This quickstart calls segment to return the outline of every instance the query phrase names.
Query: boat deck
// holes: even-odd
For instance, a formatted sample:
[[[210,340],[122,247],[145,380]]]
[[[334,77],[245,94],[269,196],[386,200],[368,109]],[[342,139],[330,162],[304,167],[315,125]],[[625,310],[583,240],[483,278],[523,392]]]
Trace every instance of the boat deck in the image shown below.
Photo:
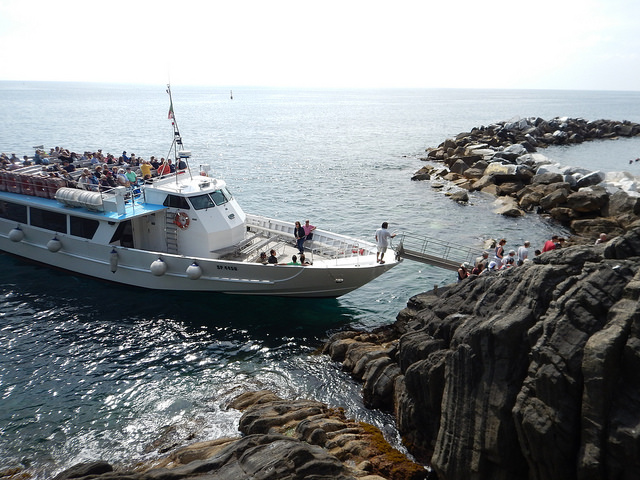
[[[268,257],[271,249],[275,250],[278,264],[287,264],[292,261],[292,256],[300,257],[296,243],[292,233],[293,225],[262,217],[253,217],[247,219],[248,230],[245,239],[238,244],[223,251],[213,252],[218,254],[222,260],[260,263],[260,252],[265,252]],[[361,265],[375,265],[375,246],[369,243],[323,231],[316,230],[313,240],[306,241],[304,245],[305,260],[314,266]],[[394,264],[394,257],[390,255],[389,261]]]

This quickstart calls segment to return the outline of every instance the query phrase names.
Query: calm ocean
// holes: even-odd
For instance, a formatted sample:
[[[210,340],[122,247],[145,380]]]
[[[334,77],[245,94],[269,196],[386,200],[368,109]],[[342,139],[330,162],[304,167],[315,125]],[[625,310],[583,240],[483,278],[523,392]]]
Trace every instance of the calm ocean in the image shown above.
[[[237,297],[211,294],[166,294],[114,286],[75,277],[0,255],[0,468],[20,467],[44,479],[73,463],[100,458],[115,463],[152,457],[147,447],[159,437],[181,443],[237,434],[238,413],[224,409],[227,400],[247,389],[270,388],[286,398],[308,397],[346,408],[349,415],[379,425],[393,441],[396,436],[392,419],[384,413],[365,410],[360,399],[360,387],[315,351],[328,334],[346,326],[369,328],[392,322],[412,295],[454,281],[454,273],[407,261],[361,289],[336,300],[303,300]],[[563,116],[640,122],[640,92],[452,90],[309,90],[234,88],[231,101],[228,88],[172,86],[174,109],[186,148],[193,152],[192,166],[210,165],[212,174],[225,179],[245,211],[294,221],[308,219],[319,227],[370,239],[382,221],[389,221],[391,230],[428,235],[479,248],[486,238],[506,237],[512,249],[527,239],[535,246],[561,228],[534,215],[515,220],[493,215],[493,197],[472,193],[470,205],[458,206],[425,182],[411,182],[425,149],[471,127],[533,115],[546,119]],[[77,151],[98,150],[119,154],[124,150],[142,157],[167,156],[172,136],[165,86],[0,82],[0,152],[33,155],[33,146],[64,147]],[[640,162],[629,165],[629,160],[640,157],[640,139],[622,139],[541,152],[562,163],[612,171],[627,170],[640,176]]]

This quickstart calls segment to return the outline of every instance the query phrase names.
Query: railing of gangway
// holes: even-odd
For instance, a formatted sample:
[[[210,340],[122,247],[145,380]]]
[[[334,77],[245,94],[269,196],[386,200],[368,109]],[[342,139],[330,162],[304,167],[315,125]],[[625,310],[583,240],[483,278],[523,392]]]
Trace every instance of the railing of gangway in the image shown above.
[[[473,265],[476,258],[482,255],[481,249],[445,241],[436,238],[408,233],[399,233],[393,241],[392,245],[401,257],[408,258],[419,261],[421,256],[426,263],[434,263],[431,260],[437,259],[452,265],[455,264],[459,265],[465,262],[469,262]]]

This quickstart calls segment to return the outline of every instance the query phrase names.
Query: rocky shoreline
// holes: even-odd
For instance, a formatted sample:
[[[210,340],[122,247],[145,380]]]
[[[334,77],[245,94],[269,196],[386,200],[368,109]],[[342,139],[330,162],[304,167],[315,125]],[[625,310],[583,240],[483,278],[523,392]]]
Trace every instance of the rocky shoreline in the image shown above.
[[[549,480],[640,478],[640,430],[638,426],[640,395],[640,229],[634,229],[608,243],[595,246],[579,245],[548,252],[517,268],[468,278],[457,284],[415,296],[393,325],[370,332],[341,332],[333,336],[323,350],[363,383],[363,396],[368,406],[393,410],[406,447],[421,461],[431,466],[438,479]]]
[[[347,419],[343,411],[312,400],[284,400],[268,390],[242,393],[227,406],[242,411],[239,426],[241,437],[223,438],[193,444],[176,450],[166,457],[148,464],[137,465],[133,467],[113,466],[103,460],[79,464],[57,475],[54,480],[78,479],[83,480],[134,480],[227,479],[302,480],[306,479],[349,480],[419,480],[427,477],[427,470],[390,446],[378,429],[372,425]]]
[[[494,195],[503,201],[497,213],[516,217],[531,212],[546,214],[570,228],[574,234],[587,240],[595,239],[602,231],[614,236],[627,231],[640,219],[640,188],[632,177],[622,173],[615,175],[555,164],[537,151],[548,146],[574,144],[592,140],[640,136],[640,124],[605,120],[587,121],[582,119],[556,118],[547,121],[540,118],[530,118],[512,122],[503,122],[476,128],[446,140],[436,148],[429,148],[423,160],[435,163],[423,167],[413,175],[412,180],[425,180],[438,179],[450,182],[459,189],[449,193],[457,202],[466,202],[469,198],[467,192],[480,191]],[[442,182],[433,182],[433,188],[444,188]]]

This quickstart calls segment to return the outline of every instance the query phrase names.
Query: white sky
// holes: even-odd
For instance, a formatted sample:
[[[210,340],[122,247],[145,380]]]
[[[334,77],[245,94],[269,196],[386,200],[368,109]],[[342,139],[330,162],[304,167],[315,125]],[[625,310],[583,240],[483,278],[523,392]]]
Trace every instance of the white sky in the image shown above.
[[[160,84],[247,86],[348,87],[532,88],[640,91],[640,0],[540,0],[528,2],[517,0],[443,0],[439,2],[428,0],[320,0],[225,0],[0,0],[0,80],[46,80]]]

